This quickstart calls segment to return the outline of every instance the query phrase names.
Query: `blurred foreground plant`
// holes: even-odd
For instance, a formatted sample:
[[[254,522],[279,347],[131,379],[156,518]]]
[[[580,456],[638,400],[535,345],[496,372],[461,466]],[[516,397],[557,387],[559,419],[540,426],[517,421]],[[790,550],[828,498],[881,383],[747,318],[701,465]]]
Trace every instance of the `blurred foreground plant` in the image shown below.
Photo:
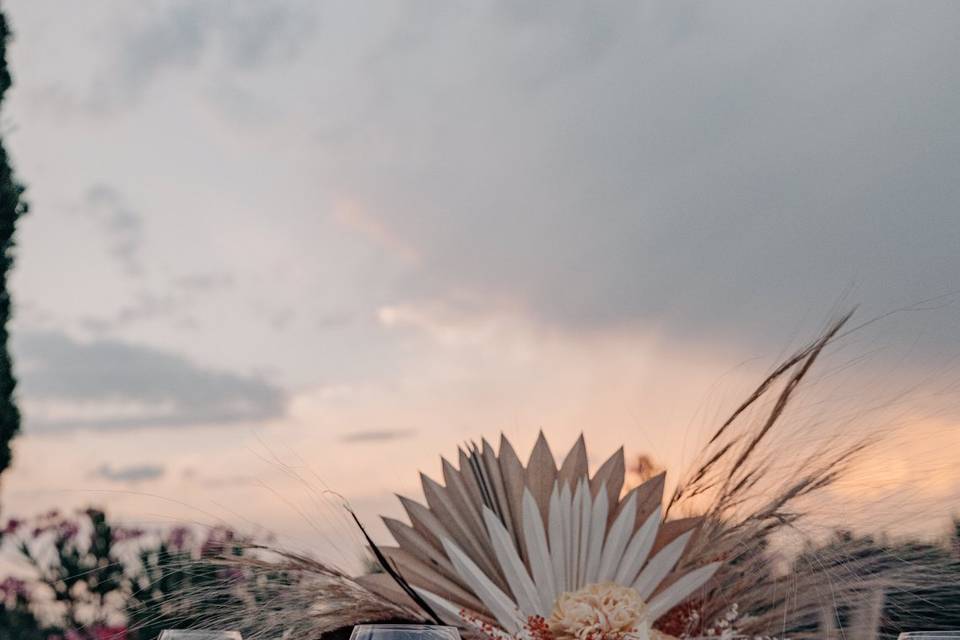
[[[250,562],[257,569],[244,575],[239,567],[248,564],[227,561],[257,551],[249,539],[221,526],[203,530],[180,526],[161,533],[111,524],[101,510],[90,509],[68,516],[53,512],[26,521],[10,520],[0,532],[0,543],[13,554],[23,577],[0,577],[0,640],[154,640],[163,628],[215,628],[225,611],[242,607],[269,614],[272,596],[291,587],[298,578],[294,572],[273,569],[270,563]],[[879,619],[865,638],[894,638],[900,630],[921,628],[944,629],[960,627],[960,519],[944,545],[913,540],[897,541],[842,532],[820,546],[809,548],[794,560],[792,574],[799,585],[812,564],[820,571],[841,570],[853,548],[859,559],[875,567],[907,563],[915,568],[919,580],[915,588],[874,589],[864,581],[864,596],[876,597]],[[835,637],[827,628],[847,628],[862,602],[842,602],[824,614],[833,620],[812,618],[787,634],[819,629],[819,638]]]
[[[102,510],[89,509],[70,515],[51,512],[26,521],[10,520],[0,533],[0,539],[24,577],[0,580],[0,640],[153,640],[163,628],[196,626],[214,617],[217,609],[236,603],[230,591],[222,587],[240,576],[231,575],[237,570],[226,567],[217,560],[245,553],[251,542],[222,526],[201,531],[181,526],[162,533],[111,524]],[[180,594],[191,594],[189,600]]]

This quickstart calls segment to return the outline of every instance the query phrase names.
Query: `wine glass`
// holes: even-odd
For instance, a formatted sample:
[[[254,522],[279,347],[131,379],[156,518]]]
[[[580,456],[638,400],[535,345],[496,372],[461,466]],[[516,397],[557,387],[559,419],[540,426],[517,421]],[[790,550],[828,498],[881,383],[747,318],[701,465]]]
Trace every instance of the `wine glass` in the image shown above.
[[[456,627],[413,624],[406,625],[402,624],[373,624],[369,625],[358,625],[354,627],[350,640],[461,640]]]
[[[898,640],[960,640],[960,630],[944,630],[942,631],[926,631],[904,632],[899,635]]]
[[[242,640],[241,634],[236,631],[216,631],[194,630],[163,630],[157,640]]]

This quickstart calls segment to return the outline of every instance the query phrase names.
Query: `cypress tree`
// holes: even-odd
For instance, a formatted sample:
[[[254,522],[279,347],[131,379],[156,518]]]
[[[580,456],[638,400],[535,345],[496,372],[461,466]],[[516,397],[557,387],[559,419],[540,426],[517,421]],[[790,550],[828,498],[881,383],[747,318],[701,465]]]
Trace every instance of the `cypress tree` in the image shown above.
[[[14,178],[5,147],[0,138],[0,474],[11,464],[10,442],[20,428],[20,414],[14,399],[16,382],[13,374],[11,358],[9,353],[7,324],[10,318],[11,306],[7,283],[13,260],[14,232],[17,219],[27,210],[26,204],[22,197],[24,189]],[[5,15],[0,11],[0,106],[12,82],[6,59],[6,45],[11,35]]]

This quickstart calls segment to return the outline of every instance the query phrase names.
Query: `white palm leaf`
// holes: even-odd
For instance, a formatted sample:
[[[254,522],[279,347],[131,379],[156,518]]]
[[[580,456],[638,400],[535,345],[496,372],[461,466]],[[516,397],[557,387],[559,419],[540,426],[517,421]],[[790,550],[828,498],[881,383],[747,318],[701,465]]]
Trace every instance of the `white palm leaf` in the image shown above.
[[[541,610],[541,602],[535,585],[521,559],[510,534],[494,513],[489,508],[484,508],[483,516],[492,541],[494,550],[498,561],[506,577],[507,582],[516,599],[518,607],[527,617],[535,615]]]
[[[577,486],[573,494],[568,520],[569,528],[567,556],[568,590],[575,590],[579,588],[580,582],[580,544],[581,530],[584,519],[583,512],[584,491],[582,486]]]
[[[618,566],[622,565],[625,559],[624,552],[627,547],[634,526],[636,505],[635,499],[628,499],[626,506],[617,517],[610,530],[603,548],[597,579],[601,582],[613,581],[617,575]]]
[[[573,514],[573,495],[569,485],[564,484],[560,490],[560,520],[562,528],[562,538],[563,546],[556,551],[561,555],[561,560],[564,566],[564,582],[561,587],[562,591],[572,590],[575,580],[571,558],[573,554],[573,549],[576,545],[573,538],[574,519]]]
[[[565,562],[566,544],[566,538],[561,497],[556,482],[550,495],[549,510],[549,547],[557,594],[567,590],[567,583]],[[525,509],[523,517],[528,517]]]
[[[516,604],[494,584],[474,562],[450,540],[445,538],[442,542],[446,551],[458,573],[467,585],[485,605],[505,630],[511,633],[517,633],[522,626],[525,618],[521,614]]]
[[[654,544],[660,523],[662,507],[658,506],[642,525],[635,531],[629,544],[624,552],[619,566],[616,570],[614,581],[619,584],[626,585],[631,585],[644,564]]]
[[[560,595],[596,583],[612,582],[635,590],[647,603],[651,623],[704,586],[716,570],[716,563],[696,568],[675,579],[674,567],[697,567],[696,559],[683,557],[694,531],[682,521],[671,521],[666,531],[661,531],[663,476],[657,476],[621,498],[625,477],[622,448],[604,462],[594,476],[589,476],[585,443],[581,437],[558,468],[542,433],[525,467],[508,441],[501,437],[499,454],[486,441],[459,450],[459,469],[443,460],[444,486],[424,476],[422,482],[428,506],[401,497],[412,525],[385,519],[400,548],[389,555],[405,578],[446,621],[455,616],[465,624],[494,619],[506,634],[520,634],[531,615],[549,618]],[[667,576],[673,583],[662,586]]]
[[[649,561],[632,586],[645,600],[650,595],[678,562],[688,541],[693,532],[686,532],[668,544]]]
[[[574,549],[574,562],[576,569],[576,581],[575,588],[580,588],[586,582],[589,541],[589,536],[591,528],[592,506],[592,497],[585,479],[581,479],[578,485],[577,492],[580,496],[580,516],[578,532],[578,545]]]
[[[525,490],[523,496],[523,531],[534,581],[541,600],[541,611],[551,609],[556,599],[557,593],[555,574],[555,566],[552,561],[546,535],[535,500],[529,490]]]
[[[607,523],[607,513],[609,506],[606,487],[601,485],[598,493],[594,496],[589,525],[589,541],[585,558],[585,577],[584,582],[588,584],[597,582]]]
[[[449,624],[458,624],[461,619],[461,614],[462,608],[446,599],[431,592],[425,589],[417,587],[413,587],[416,592],[426,600],[426,601],[440,617],[443,621]]]
[[[704,585],[716,572],[721,566],[719,562],[715,562],[689,572],[651,599],[648,606],[651,618],[655,621],[685,599],[695,591]]]

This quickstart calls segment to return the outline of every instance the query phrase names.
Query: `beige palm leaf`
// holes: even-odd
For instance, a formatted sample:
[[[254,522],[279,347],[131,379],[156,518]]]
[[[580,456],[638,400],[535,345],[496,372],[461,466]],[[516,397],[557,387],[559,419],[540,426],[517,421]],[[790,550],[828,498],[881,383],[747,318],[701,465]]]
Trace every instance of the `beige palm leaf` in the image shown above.
[[[550,617],[559,596],[596,583],[611,583],[633,589],[645,604],[646,627],[705,585],[720,565],[708,563],[683,573],[674,571],[698,530],[699,519],[662,522],[663,475],[657,476],[621,496],[626,474],[622,447],[590,477],[585,443],[582,435],[558,467],[542,432],[525,467],[507,439],[501,436],[498,453],[486,440],[459,451],[457,467],[443,459],[443,485],[421,474],[426,505],[399,497],[411,524],[388,518],[384,519],[398,546],[380,548],[391,564],[448,623],[478,625],[514,636],[525,634],[531,619]],[[383,590],[383,596],[402,598],[398,590]]]

